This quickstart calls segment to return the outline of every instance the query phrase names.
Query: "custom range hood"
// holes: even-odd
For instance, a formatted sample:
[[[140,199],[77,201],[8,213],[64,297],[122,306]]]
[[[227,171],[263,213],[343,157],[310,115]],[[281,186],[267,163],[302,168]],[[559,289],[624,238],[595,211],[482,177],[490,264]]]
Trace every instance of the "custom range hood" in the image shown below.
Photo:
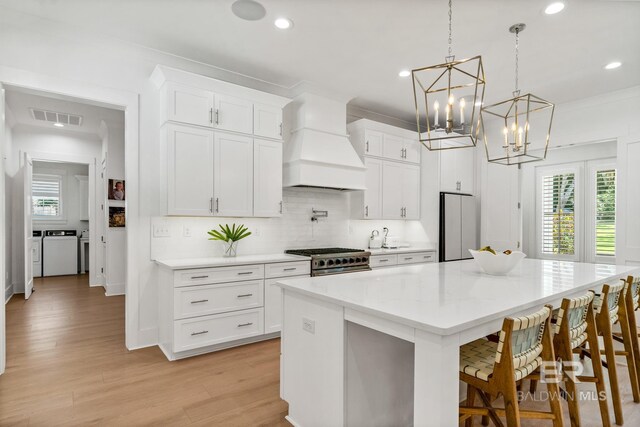
[[[365,190],[365,166],[351,144],[346,133],[346,103],[330,99],[310,93],[302,93],[286,106],[292,125],[291,133],[286,137],[284,146],[283,187],[314,187],[344,190]]]

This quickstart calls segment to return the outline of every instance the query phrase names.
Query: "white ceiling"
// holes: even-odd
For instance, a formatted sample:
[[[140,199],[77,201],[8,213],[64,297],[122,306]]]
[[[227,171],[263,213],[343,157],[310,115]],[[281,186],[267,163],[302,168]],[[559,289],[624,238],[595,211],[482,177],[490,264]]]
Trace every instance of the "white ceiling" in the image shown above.
[[[260,21],[242,21],[231,13],[231,0],[133,0],[129,1],[77,0],[38,1],[32,0],[0,0],[0,4],[22,12],[57,21],[79,30],[95,32],[226,69],[285,87],[291,87],[303,81],[352,97],[351,105],[410,121],[414,119],[411,79],[398,77],[398,70],[442,63],[447,52],[447,0],[262,0],[268,15]],[[583,98],[640,84],[640,1],[566,0],[566,10],[550,17],[542,11],[551,0],[454,0],[454,53],[458,59],[482,54],[487,78],[487,103],[510,96],[514,82],[514,36],[507,31],[513,23],[524,22],[528,28],[520,36],[520,89],[557,103]],[[278,15],[294,20],[293,30],[285,31],[275,29],[273,22]],[[612,71],[603,71],[603,65],[614,60],[623,61],[623,67]]]
[[[5,97],[6,103],[16,124],[51,129],[51,132],[77,132],[88,134],[98,135],[100,123],[103,119],[108,126],[124,127],[124,112],[113,109],[90,105],[74,98],[67,97],[7,86]],[[78,115],[82,116],[82,124],[78,126],[68,125],[62,128],[54,127],[53,123],[34,119],[29,110],[31,108],[42,109],[48,111]]]

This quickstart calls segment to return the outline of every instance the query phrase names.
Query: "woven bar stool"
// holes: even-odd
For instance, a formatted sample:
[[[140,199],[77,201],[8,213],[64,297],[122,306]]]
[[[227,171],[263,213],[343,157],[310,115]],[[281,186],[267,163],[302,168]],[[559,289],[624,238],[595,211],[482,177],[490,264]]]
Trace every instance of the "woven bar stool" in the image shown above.
[[[554,349],[556,357],[563,361],[572,361],[575,350],[580,351],[583,344],[588,343],[592,356],[594,376],[575,376],[571,366],[563,364],[563,376],[567,390],[567,399],[572,427],[581,426],[576,381],[595,383],[601,415],[602,425],[606,427],[610,426],[610,420],[604,374],[600,357],[595,356],[600,354],[598,335],[593,307],[593,302],[595,295],[593,291],[589,291],[585,296],[573,299],[563,299],[561,307],[557,313],[554,340]]]
[[[626,358],[634,402],[640,402],[640,393],[635,365],[634,355],[631,342],[626,303],[627,282],[622,282],[617,285],[604,285],[601,295],[596,295],[593,304],[596,315],[596,324],[599,335],[603,337],[603,344],[604,350],[599,351],[606,355],[606,362],[601,362],[608,370],[610,386],[616,424],[622,425],[624,421],[621,399],[618,383],[618,374],[615,359],[615,355],[624,355]],[[625,351],[615,351],[612,326],[618,321],[622,332],[621,336],[624,344]],[[585,355],[593,359],[591,354],[594,350],[583,347],[580,351],[581,357]]]
[[[640,277],[628,276],[626,280],[620,279],[627,283],[627,288],[625,305],[627,317],[627,321],[629,326],[629,334],[633,351],[636,370],[636,374],[640,387],[640,350],[639,337],[635,312],[640,308]],[[613,335],[614,340],[624,343],[622,335],[618,333]]]
[[[506,417],[508,427],[519,427],[521,418],[531,418],[552,420],[554,426],[563,426],[558,384],[554,382],[546,382],[550,398],[550,412],[531,411],[521,410],[518,398],[516,384],[526,378],[540,367],[542,363],[555,361],[550,320],[552,309],[549,305],[539,311],[528,316],[505,319],[497,343],[482,338],[460,347],[460,379],[467,384],[467,400],[465,405],[460,407],[460,421],[464,420],[466,427],[473,426],[473,416],[489,416],[496,426],[504,425],[499,417]],[[504,409],[491,407],[491,398],[501,394],[504,399]],[[474,406],[476,395],[480,396],[484,406]]]

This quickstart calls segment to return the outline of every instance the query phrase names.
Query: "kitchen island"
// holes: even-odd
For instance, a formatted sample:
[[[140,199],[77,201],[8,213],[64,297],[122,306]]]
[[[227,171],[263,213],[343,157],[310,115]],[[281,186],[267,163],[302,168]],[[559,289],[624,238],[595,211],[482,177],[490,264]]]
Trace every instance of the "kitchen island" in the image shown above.
[[[499,330],[505,317],[530,313],[549,303],[558,307],[563,297],[572,297],[640,272],[638,267],[526,259],[507,276],[491,276],[481,273],[473,260],[399,267],[345,275],[285,280],[278,283],[283,289],[283,319],[281,373],[281,397],[289,403],[288,421],[299,427],[414,425],[419,426],[458,426],[459,382],[459,346]]]

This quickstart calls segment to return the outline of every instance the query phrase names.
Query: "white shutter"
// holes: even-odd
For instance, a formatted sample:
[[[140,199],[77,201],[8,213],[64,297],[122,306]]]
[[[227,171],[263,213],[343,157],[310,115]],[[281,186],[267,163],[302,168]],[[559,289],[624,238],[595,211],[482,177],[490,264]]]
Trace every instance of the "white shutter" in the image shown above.
[[[32,194],[33,216],[48,219],[57,219],[61,217],[62,209],[61,193],[62,189],[62,177],[57,175],[34,174],[32,182]]]
[[[595,201],[595,256],[615,256],[616,210],[615,202],[616,192],[616,169],[596,170]]]
[[[540,240],[541,244],[541,254],[548,256],[574,256],[576,252],[575,237],[576,224],[575,211],[575,173],[557,173],[555,174],[546,174],[541,177],[541,195],[542,223]]]

